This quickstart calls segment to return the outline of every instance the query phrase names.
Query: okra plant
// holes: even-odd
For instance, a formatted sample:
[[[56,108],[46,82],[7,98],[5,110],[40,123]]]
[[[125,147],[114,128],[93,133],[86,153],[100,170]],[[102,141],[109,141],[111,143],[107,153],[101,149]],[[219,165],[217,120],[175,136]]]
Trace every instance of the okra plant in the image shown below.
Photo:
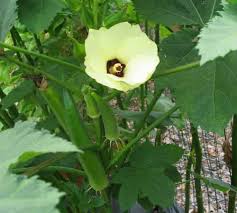
[[[228,213],[235,212],[237,177],[237,118],[237,0],[58,0],[0,0],[0,212],[22,213],[29,212],[101,213],[130,212],[134,205],[138,205],[147,212],[163,211],[167,208],[175,206],[176,187],[185,182],[185,212],[188,213],[190,208],[190,175],[194,175],[197,206],[198,213],[205,212],[201,185],[206,184],[219,190],[229,193]],[[230,120],[232,124],[232,171],[231,184],[205,177],[201,172],[202,164],[202,145],[197,133],[199,128],[222,135]],[[169,125],[181,130],[188,123],[192,140],[191,151],[183,150],[180,143],[168,144],[162,139]],[[176,166],[181,158],[187,159],[186,175],[182,178]]]

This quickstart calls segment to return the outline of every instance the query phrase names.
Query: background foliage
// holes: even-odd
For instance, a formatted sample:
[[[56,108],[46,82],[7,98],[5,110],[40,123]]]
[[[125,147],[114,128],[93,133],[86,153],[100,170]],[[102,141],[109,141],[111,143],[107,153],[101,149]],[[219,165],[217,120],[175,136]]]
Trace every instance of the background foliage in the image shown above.
[[[230,195],[228,212],[233,212],[235,204],[237,171],[236,164],[237,157],[235,124],[233,125],[232,172],[232,185],[205,178],[201,172],[201,144],[198,138],[197,127],[223,135],[224,129],[237,111],[236,78],[237,56],[236,41],[237,7],[236,0],[225,1],[215,0],[114,0],[42,0],[38,1],[28,0],[0,0],[0,127],[1,159],[0,210],[18,212],[60,212],[111,212],[111,198],[119,201],[121,209],[125,212],[138,201],[145,209],[164,208],[173,205],[176,184],[182,181],[175,165],[184,153],[179,146],[162,144],[161,136],[170,124],[182,129],[185,119],[189,119],[192,131],[193,144],[191,153],[185,153],[189,160],[187,175],[191,172],[195,174],[195,187],[197,198],[198,212],[204,212],[201,193],[201,181],[221,190],[229,191]],[[123,93],[104,87],[88,77],[84,71],[85,48],[84,43],[90,28],[97,29],[103,26],[107,28],[124,21],[139,25],[158,46],[161,62],[151,80],[135,90]],[[74,152],[67,155],[54,154],[62,152]],[[30,201],[26,206],[22,201]],[[55,153],[39,155],[48,152]],[[187,205],[185,211],[189,210]]]

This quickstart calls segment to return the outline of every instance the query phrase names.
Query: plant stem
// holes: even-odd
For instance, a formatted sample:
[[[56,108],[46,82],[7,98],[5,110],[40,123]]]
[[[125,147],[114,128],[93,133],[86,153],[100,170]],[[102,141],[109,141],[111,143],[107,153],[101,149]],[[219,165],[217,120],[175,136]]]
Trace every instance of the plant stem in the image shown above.
[[[177,73],[189,70],[189,69],[200,66],[200,61],[197,61],[187,64],[175,67],[175,68],[168,69],[162,72],[163,73],[158,73],[153,76],[153,78],[163,77],[166,76]]]
[[[19,114],[17,109],[14,104],[13,106],[10,106],[9,109],[8,107],[9,113],[13,119],[17,118]],[[6,96],[2,89],[1,88],[0,86],[0,99],[2,99]]]
[[[102,192],[101,190],[101,194],[105,201],[105,205],[104,210],[105,213],[112,213],[111,202],[111,200],[110,200],[107,192],[105,188]]]
[[[108,168],[110,168],[122,159],[125,154],[139,141],[149,133],[152,129],[156,127],[160,124],[167,118],[177,110],[178,108],[179,107],[175,106],[168,111],[162,115],[162,116],[152,123],[152,124],[142,131],[133,139],[119,152],[116,155],[112,160],[109,165]]]
[[[72,168],[60,166],[47,166],[49,167],[42,168],[36,171],[41,172],[64,172],[72,174],[78,176],[82,176],[86,177],[86,175],[84,171],[79,170]],[[25,168],[20,168],[12,169],[11,171],[14,173],[18,174],[23,173],[28,173],[26,172],[34,170],[35,167],[29,167]]]
[[[93,7],[92,5],[93,14],[94,28],[97,29],[98,29],[99,25],[98,27],[98,17],[99,13],[98,8],[99,10],[98,1],[99,0],[93,0]]]
[[[192,163],[193,157],[193,144],[192,142],[192,147],[189,155],[186,168],[185,183],[185,213],[189,213],[190,205],[190,185],[191,181],[190,183],[191,177],[191,169],[193,162]]]
[[[145,113],[142,119],[137,126],[136,130],[135,131],[134,135],[137,135],[143,127],[145,124],[145,122],[151,112],[157,101],[161,95],[163,91],[164,90],[161,90],[155,93],[153,98],[146,111],[145,112]]]
[[[160,43],[160,26],[158,23],[155,27],[155,41],[158,46]]]
[[[8,124],[7,123],[4,119],[1,114],[1,110],[0,113],[0,121],[6,129],[9,128]]]
[[[11,31],[10,30],[12,40],[15,47],[16,45],[17,47],[17,42],[14,36],[14,33]],[[23,60],[19,52],[16,53],[19,60],[19,61],[23,61]]]
[[[20,47],[26,50],[27,50],[26,46],[20,35],[15,27],[12,27],[11,32],[13,36],[14,37],[16,42],[17,42]],[[25,54],[24,52],[25,56],[27,59],[29,63],[29,64],[33,65],[35,64],[33,59],[30,54],[29,54],[25,52]]]
[[[128,107],[133,96],[135,92],[135,90],[134,90],[130,91],[130,92],[126,98],[124,102],[124,106],[127,108]]]
[[[0,114],[1,120],[4,120],[4,122],[7,126],[7,128],[10,128],[14,126],[14,122],[9,115],[5,110],[1,110],[0,108]]]
[[[144,83],[142,86],[141,84],[140,91],[140,97],[141,107],[141,111],[144,111],[145,109],[145,96],[144,91],[145,93]]]
[[[120,109],[123,110],[125,109],[123,105],[122,98],[121,100],[121,96],[119,93],[117,96],[117,102]],[[124,117],[122,120],[122,127],[126,129],[127,127],[126,119]]]
[[[5,48],[18,52],[20,52],[35,56],[48,61],[63,65],[77,70],[82,71],[81,67],[77,65],[69,63],[65,61],[52,57],[46,55],[31,51],[21,48],[12,46],[4,43],[2,42],[0,42],[0,46],[4,48]]]
[[[231,164],[232,168],[231,183],[232,186],[237,187],[237,115],[235,114],[233,118],[232,133],[232,160]],[[229,194],[228,213],[234,213],[235,211],[236,196],[236,192],[235,192],[231,190],[229,193]]]
[[[197,177],[201,176],[202,158],[202,152],[201,145],[199,140],[198,133],[197,129],[191,124],[191,128],[192,140],[193,145],[195,154],[195,166],[194,170],[195,174],[197,174],[194,179],[195,181],[196,199],[197,201],[198,213],[204,213],[203,199],[201,185],[201,180]]]
[[[161,145],[161,139],[162,133],[162,129],[157,129],[156,134],[155,141],[155,145],[156,147]]]
[[[42,74],[43,75],[50,80],[54,81],[55,82],[63,87],[68,89],[69,90],[73,92],[77,92],[78,91],[77,88],[73,87],[69,84],[67,84],[67,82],[59,80],[49,73],[42,70],[40,70],[32,66],[19,61],[14,59],[15,58],[5,57],[0,57],[1,59],[6,60],[7,60],[20,66],[26,69],[27,70],[31,70],[39,74]]]
[[[43,48],[41,44],[41,42],[37,35],[38,34],[33,34],[35,42],[40,53],[43,54]]]

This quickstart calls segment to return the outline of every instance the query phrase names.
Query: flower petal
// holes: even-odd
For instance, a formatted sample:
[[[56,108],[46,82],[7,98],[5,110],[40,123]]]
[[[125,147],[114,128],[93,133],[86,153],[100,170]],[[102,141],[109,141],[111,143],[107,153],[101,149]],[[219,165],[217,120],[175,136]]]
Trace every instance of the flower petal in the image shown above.
[[[137,87],[149,79],[155,70],[159,62],[157,47],[155,43],[148,38],[146,34],[141,31],[139,25],[132,25],[126,22],[122,22],[114,26],[109,29],[101,28],[98,30],[90,30],[85,43],[86,53],[85,64],[86,68],[86,72],[90,77],[94,78],[97,82],[109,87],[119,90],[124,91]],[[117,58],[122,63],[126,65],[124,72],[124,77],[119,77],[107,73],[107,64],[108,60],[112,60]]]
[[[86,73],[97,82],[111,88],[126,92],[127,91],[131,88],[127,83],[123,82],[119,82],[111,78],[110,79],[111,74],[102,74],[98,72],[95,72],[89,67],[86,68]]]
[[[157,57],[152,56],[148,55],[138,55],[128,62],[125,72],[125,77],[124,75],[123,81],[131,85],[135,85],[133,84],[139,85],[144,83],[151,78],[152,75],[156,69],[156,65],[157,66],[159,62],[159,58]]]

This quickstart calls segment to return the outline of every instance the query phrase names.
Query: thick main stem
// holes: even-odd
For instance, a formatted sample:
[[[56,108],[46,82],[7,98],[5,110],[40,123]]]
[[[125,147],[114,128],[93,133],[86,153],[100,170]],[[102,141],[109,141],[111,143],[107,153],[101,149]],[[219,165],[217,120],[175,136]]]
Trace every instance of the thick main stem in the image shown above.
[[[201,176],[202,160],[202,152],[201,145],[199,140],[198,133],[197,129],[193,126],[191,124],[191,127],[192,141],[195,154],[195,166],[194,170],[195,174],[195,184],[196,196],[198,211],[198,213],[204,213],[203,199],[201,185],[201,181],[199,177]]]
[[[231,181],[231,185],[237,187],[237,115],[235,114],[233,118],[232,133],[232,160],[231,164],[232,170]],[[232,191],[230,191],[229,194],[228,212],[229,213],[234,213],[235,211],[236,196],[236,192]]]

